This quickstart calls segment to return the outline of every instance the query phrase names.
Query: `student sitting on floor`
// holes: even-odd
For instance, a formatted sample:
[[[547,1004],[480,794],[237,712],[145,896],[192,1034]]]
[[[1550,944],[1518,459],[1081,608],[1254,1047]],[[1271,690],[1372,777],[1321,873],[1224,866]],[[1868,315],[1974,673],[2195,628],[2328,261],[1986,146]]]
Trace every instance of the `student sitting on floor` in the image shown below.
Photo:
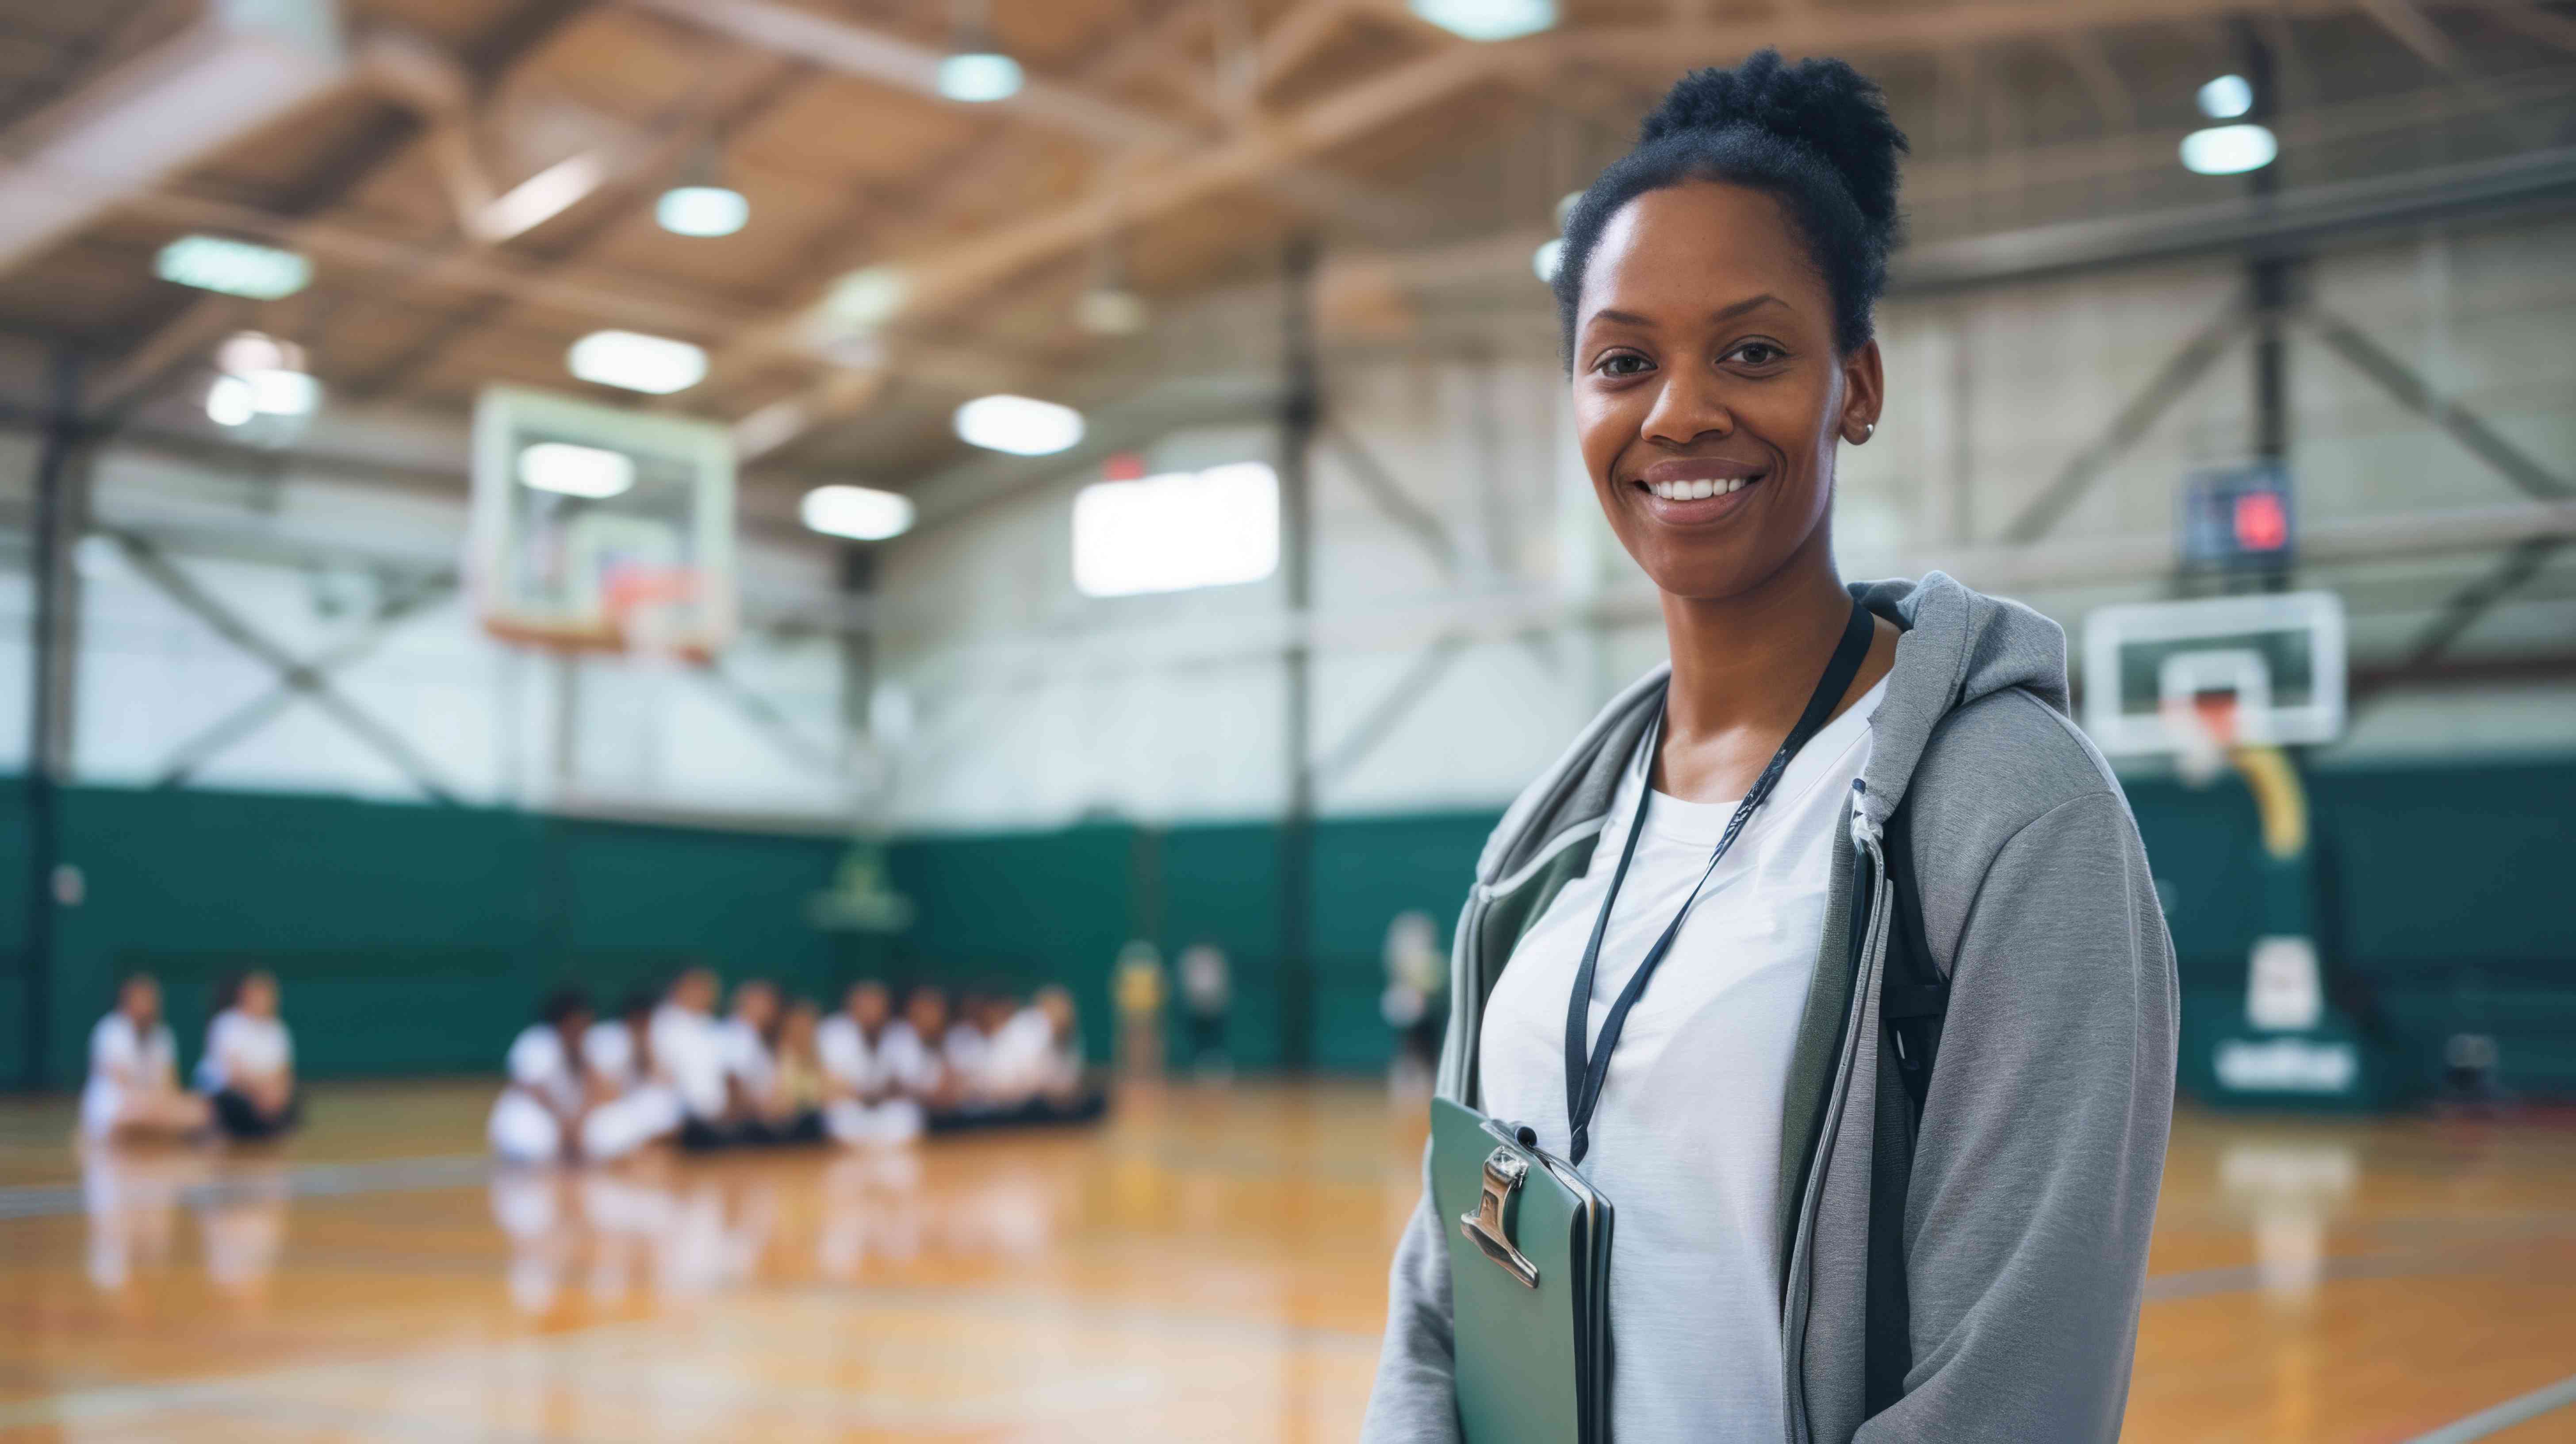
[[[941,1042],[948,1025],[947,998],[937,987],[926,983],[913,986],[907,994],[903,1018],[887,1026],[876,1060],[889,1091],[934,1112],[954,1105],[963,1095],[962,1081],[950,1065]]]
[[[175,1037],[161,1016],[161,992],[153,976],[137,973],[120,983],[117,1007],[100,1020],[91,1033],[88,1078],[81,1100],[81,1133],[96,1141],[191,1137],[206,1132],[212,1120],[207,1101],[177,1086]]]
[[[1037,1100],[1064,1104],[1080,1097],[1083,1081],[1083,1056],[1072,996],[1063,986],[1041,987],[1029,1006],[1016,1012],[995,1031],[984,1057],[979,1090],[987,1103],[1006,1109]]]
[[[823,1109],[831,1094],[831,1082],[819,1055],[820,1009],[810,999],[798,998],[786,1004],[772,1031],[775,1071],[766,1115],[775,1119],[790,1139],[799,1140],[819,1139],[825,1132]]]
[[[584,1049],[594,1018],[586,996],[578,989],[563,989],[548,998],[537,1021],[518,1034],[507,1055],[508,1080],[490,1115],[486,1131],[495,1153],[512,1162],[607,1162],[622,1158],[675,1130],[679,1111],[668,1096],[647,1085],[619,1094],[598,1086]]]
[[[591,1100],[582,1065],[581,1040],[594,1018],[586,997],[576,989],[562,989],[551,995],[541,1007],[539,1020],[518,1033],[506,1055],[507,1081],[488,1118],[487,1135],[494,1152],[513,1162],[556,1162],[576,1158]]]
[[[710,1014],[717,996],[717,981],[711,971],[694,967],[678,975],[651,1016],[646,1035],[652,1076],[677,1099],[685,1116],[679,1139],[684,1147],[695,1149],[717,1147],[733,1141],[741,1120],[734,1107],[720,1026]]]
[[[779,995],[774,984],[754,978],[736,986],[730,1016],[715,1026],[714,1037],[726,1095],[725,1122],[714,1133],[712,1144],[766,1144],[817,1140],[822,1136],[819,1114],[799,1112],[793,1101],[781,1093],[775,1037],[780,1021]]]
[[[862,980],[849,987],[843,1010],[817,1025],[817,1055],[826,1076],[825,1128],[832,1138],[844,1144],[902,1143],[918,1135],[922,1127],[921,1105],[902,1095],[885,1053],[892,1029],[890,995],[882,982]]]
[[[253,971],[228,978],[218,993],[220,1010],[208,1026],[204,1051],[196,1071],[197,1089],[209,1097],[215,1119],[225,1134],[237,1139],[264,1139],[292,1130],[301,1120],[301,1100],[296,1085],[291,1036],[278,1015],[279,989],[273,974]]]
[[[992,1030],[1012,1010],[1009,995],[989,986],[961,990],[952,1013],[952,1020],[943,1034],[936,1035],[944,1062],[970,1095],[975,1089],[974,1081],[981,1077]]]
[[[628,1126],[655,1140],[678,1131],[684,1113],[677,1095],[657,1077],[652,1065],[650,1022],[658,1001],[649,990],[632,990],[619,1004],[618,1016],[594,1022],[582,1036],[582,1060],[594,1098],[616,1101]]]

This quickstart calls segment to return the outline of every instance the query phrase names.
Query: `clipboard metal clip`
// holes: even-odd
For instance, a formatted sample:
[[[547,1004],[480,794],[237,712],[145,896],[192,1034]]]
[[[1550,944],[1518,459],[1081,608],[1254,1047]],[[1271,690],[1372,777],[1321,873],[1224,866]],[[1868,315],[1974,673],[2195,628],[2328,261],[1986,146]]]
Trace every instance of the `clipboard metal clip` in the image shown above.
[[[1490,1260],[1525,1287],[1536,1289],[1539,1275],[1536,1265],[1519,1251],[1509,1236],[1506,1214],[1508,1204],[1527,1176],[1529,1161],[1506,1148],[1497,1148],[1484,1160],[1482,1189],[1477,1211],[1460,1216],[1461,1231]]]

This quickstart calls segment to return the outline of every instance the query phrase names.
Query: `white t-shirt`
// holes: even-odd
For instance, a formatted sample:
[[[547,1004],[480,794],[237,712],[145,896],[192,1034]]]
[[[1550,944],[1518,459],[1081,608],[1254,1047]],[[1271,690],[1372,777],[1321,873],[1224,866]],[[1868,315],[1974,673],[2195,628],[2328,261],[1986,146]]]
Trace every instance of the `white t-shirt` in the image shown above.
[[[125,1013],[111,1010],[92,1029],[89,1051],[89,1073],[83,1093],[81,1108],[83,1127],[94,1135],[103,1135],[114,1123],[117,1111],[134,1090],[173,1076],[176,1055],[175,1038],[167,1023],[157,1023],[147,1035],[138,1031]]]
[[[978,1083],[980,1092],[996,1100],[1017,1102],[1039,1093],[1071,1086],[1080,1079],[1080,1060],[1067,1048],[1058,1044],[1052,1023],[1043,1011],[1032,1007],[1020,1010],[994,1034],[983,1054]]]
[[[816,1031],[817,1057],[826,1074],[835,1081],[864,1095],[879,1092],[888,1080],[877,1049],[871,1047],[857,1022],[846,1013],[836,1013],[820,1021]]]
[[[753,1095],[765,1095],[772,1086],[776,1075],[776,1064],[773,1054],[758,1030],[745,1020],[737,1017],[724,1020],[718,1027],[718,1041],[726,1073],[739,1081]]]
[[[580,1107],[583,1097],[582,1080],[577,1076],[557,1029],[549,1023],[530,1024],[513,1041],[506,1058],[506,1069],[512,1082],[542,1097],[552,1108],[567,1111]]]
[[[622,1020],[608,1019],[594,1022],[583,1034],[582,1047],[584,1065],[590,1072],[622,1093],[636,1085],[636,1051],[631,1031]]]
[[[673,1003],[663,1003],[651,1016],[649,1040],[655,1068],[692,1115],[704,1118],[720,1117],[727,1105],[726,1062],[716,1020]]]
[[[259,1076],[274,1075],[292,1066],[292,1040],[283,1022],[274,1016],[257,1017],[236,1009],[225,1009],[209,1023],[204,1051],[195,1074],[199,1089],[213,1093],[231,1085],[236,1071]]]
[[[1781,1128],[1791,1055],[1817,959],[1833,859],[1851,786],[1870,756],[1869,720],[1885,690],[1882,682],[1803,747],[1699,895],[1673,945],[1628,1016],[1589,1127],[1589,1151],[1577,1170],[1609,1199],[1618,1214],[1609,1289],[1614,1356],[1612,1437],[1634,1444],[1684,1440],[1773,1444],[1785,1434],[1776,1220]],[[1587,874],[1568,883],[1518,945],[1490,997],[1480,1031],[1483,1104],[1489,1115],[1534,1127],[1543,1148],[1563,1155],[1569,1144],[1564,1043],[1568,996],[1648,774],[1643,749],[1622,780]],[[1656,792],[1597,959],[1587,1046],[1646,953],[1694,886],[1739,802],[1689,803]]]
[[[899,1090],[912,1096],[925,1096],[938,1089],[942,1074],[942,1060],[939,1053],[925,1043],[907,1022],[891,1022],[880,1038],[876,1059],[885,1077]]]

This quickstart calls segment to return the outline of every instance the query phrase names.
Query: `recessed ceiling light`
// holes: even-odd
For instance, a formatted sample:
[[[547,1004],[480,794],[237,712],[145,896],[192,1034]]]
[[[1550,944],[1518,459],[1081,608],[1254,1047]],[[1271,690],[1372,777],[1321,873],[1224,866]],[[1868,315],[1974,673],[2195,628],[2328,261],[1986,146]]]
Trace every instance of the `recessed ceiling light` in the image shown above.
[[[544,442],[528,446],[520,452],[517,464],[518,480],[532,489],[597,500],[618,495],[632,488],[637,473],[632,457],[614,450],[562,442]]]
[[[310,415],[319,408],[322,388],[316,378],[302,371],[283,369],[265,369],[246,373],[239,378],[250,387],[253,409],[261,414],[294,417]]]
[[[1085,431],[1083,416],[1072,408],[1033,398],[997,393],[962,404],[953,416],[956,432],[961,439],[978,446],[1021,456],[1038,456],[1061,452],[1079,443]]]
[[[2197,94],[2197,105],[2204,115],[2214,119],[2232,119],[2244,115],[2251,109],[2254,97],[2251,85],[2243,76],[2227,74],[2212,79],[2201,87]]]
[[[1489,42],[1513,39],[1551,29],[1558,21],[1557,0],[1410,0],[1410,8],[1417,17],[1472,41]]]
[[[1080,297],[1077,304],[1077,318],[1083,329],[1096,335],[1113,336],[1132,335],[1144,329],[1148,318],[1145,303],[1139,295],[1125,287],[1112,285],[1092,288]]]
[[[227,374],[217,377],[209,387],[204,410],[211,421],[228,428],[246,425],[258,415],[251,383],[239,376]]]
[[[655,395],[670,394],[694,385],[705,377],[708,367],[706,351],[686,342],[621,330],[604,330],[584,337],[572,345],[567,358],[570,371],[579,379]]]
[[[656,200],[656,219],[662,228],[677,235],[710,238],[735,234],[746,226],[749,209],[747,199],[739,192],[727,187],[711,185],[690,185],[668,189]]]
[[[2260,124],[2243,123],[2202,129],[2186,136],[2181,143],[2180,156],[2184,167],[2201,175],[2228,175],[2256,171],[2276,159],[2279,147],[2272,131]]]
[[[155,271],[160,278],[187,286],[257,300],[278,300],[302,290],[311,280],[311,262],[302,255],[287,250],[211,235],[193,234],[168,243],[157,255]]]
[[[989,103],[1009,98],[1021,89],[1024,82],[1023,68],[1011,56],[991,51],[965,51],[948,55],[940,61],[936,84],[938,93],[949,100],[966,103]]]
[[[243,375],[262,370],[305,370],[305,359],[302,347],[261,332],[243,330],[228,338],[218,347],[215,358],[218,369],[228,374]]]
[[[1548,240],[1537,247],[1532,258],[1533,271],[1541,282],[1553,285],[1562,257],[1564,240],[1560,237]]]
[[[904,495],[861,486],[836,484],[819,487],[807,493],[800,503],[800,518],[808,528],[821,533],[866,541],[884,540],[900,535],[912,526],[915,516],[915,504]]]

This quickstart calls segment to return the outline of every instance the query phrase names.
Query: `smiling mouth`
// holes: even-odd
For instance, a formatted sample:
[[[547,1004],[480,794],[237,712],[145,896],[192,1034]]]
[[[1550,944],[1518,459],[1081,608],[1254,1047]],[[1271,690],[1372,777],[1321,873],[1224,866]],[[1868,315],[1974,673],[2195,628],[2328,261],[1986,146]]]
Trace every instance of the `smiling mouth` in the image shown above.
[[[1671,481],[1642,481],[1638,484],[1658,499],[1675,502],[1683,502],[1721,497],[1740,491],[1760,480],[1760,475],[1748,477],[1687,479]]]

